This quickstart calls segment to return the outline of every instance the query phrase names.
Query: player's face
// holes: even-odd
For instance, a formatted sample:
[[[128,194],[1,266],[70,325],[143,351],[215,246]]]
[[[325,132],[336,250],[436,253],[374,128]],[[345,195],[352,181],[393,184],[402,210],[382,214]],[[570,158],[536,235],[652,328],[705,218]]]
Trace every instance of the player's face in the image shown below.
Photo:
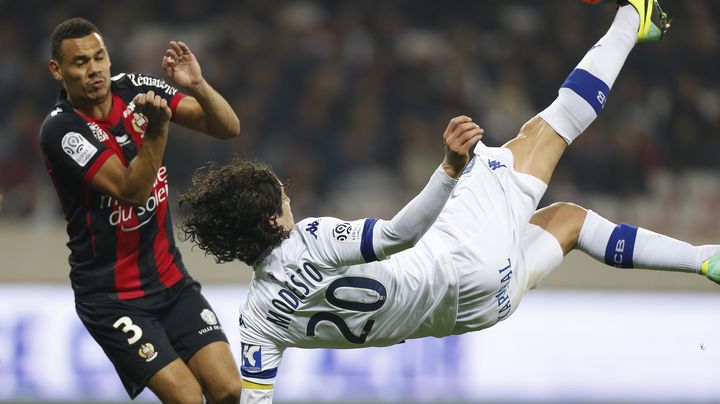
[[[285,192],[284,186],[282,189],[282,205],[281,209],[282,214],[277,218],[277,224],[283,226],[286,231],[291,231],[294,227],[294,220],[290,204],[290,199]]]
[[[73,105],[88,104],[100,104],[107,100],[110,93],[110,59],[101,36],[97,32],[83,37],[63,40],[61,47],[62,60],[50,60],[50,69],[54,78],[62,82]]]

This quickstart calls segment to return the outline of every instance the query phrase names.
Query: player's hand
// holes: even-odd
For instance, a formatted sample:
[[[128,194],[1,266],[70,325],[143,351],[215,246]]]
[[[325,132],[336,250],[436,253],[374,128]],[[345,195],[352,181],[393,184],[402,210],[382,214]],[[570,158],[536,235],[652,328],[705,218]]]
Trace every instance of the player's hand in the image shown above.
[[[201,84],[203,80],[201,69],[199,64],[195,56],[184,42],[171,41],[162,60],[162,66],[168,78],[177,86],[189,92],[193,87]]]
[[[148,121],[148,128],[159,127],[157,126],[167,125],[172,115],[172,112],[168,105],[166,100],[152,91],[148,91],[147,93],[138,94],[133,100],[138,112],[145,116]],[[146,134],[148,131],[146,128]]]
[[[445,157],[442,166],[448,176],[458,179],[469,160],[470,151],[473,147],[483,136],[484,130],[475,123],[468,116],[459,116],[451,119],[443,136],[445,144]]]

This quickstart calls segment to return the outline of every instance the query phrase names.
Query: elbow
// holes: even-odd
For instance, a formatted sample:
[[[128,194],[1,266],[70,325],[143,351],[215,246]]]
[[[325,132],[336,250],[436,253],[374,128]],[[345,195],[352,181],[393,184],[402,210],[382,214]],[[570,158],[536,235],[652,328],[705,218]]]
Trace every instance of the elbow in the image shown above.
[[[419,237],[415,237],[406,241],[406,248],[412,248],[416,246],[420,240],[421,238],[421,236],[417,236]]]
[[[399,237],[396,235],[392,235],[384,234],[384,240],[382,249],[386,257],[392,255],[393,255],[416,246],[420,240],[422,236],[420,235],[408,237]]]
[[[145,205],[149,195],[143,197],[143,196],[138,195],[136,196],[132,196],[125,198],[121,199],[120,201],[127,205],[129,205],[135,207],[140,207]]]
[[[395,243],[387,245],[382,248],[384,257],[386,258],[390,256],[401,252],[414,247],[419,240],[412,240],[402,241]]]
[[[233,126],[232,125],[231,137],[237,137],[240,135],[241,131],[241,126],[239,118],[236,117]]]
[[[235,138],[239,136],[241,132],[241,127],[239,119],[236,115],[234,119],[228,126],[227,129],[224,134],[223,139],[230,139]]]
[[[407,235],[403,238],[398,238],[398,247],[402,249],[403,250],[415,247],[421,238],[423,236],[419,234],[414,234],[412,235]]]
[[[140,207],[145,205],[147,201],[150,196],[150,191],[145,192],[143,191],[128,191],[116,196],[116,198],[121,203],[135,207]]]

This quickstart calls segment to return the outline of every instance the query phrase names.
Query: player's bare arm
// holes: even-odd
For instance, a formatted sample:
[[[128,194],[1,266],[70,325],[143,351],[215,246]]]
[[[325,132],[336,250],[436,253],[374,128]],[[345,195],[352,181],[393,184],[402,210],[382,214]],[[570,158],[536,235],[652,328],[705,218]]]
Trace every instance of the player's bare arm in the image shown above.
[[[148,122],[140,149],[137,155],[126,168],[115,154],[109,158],[102,166],[91,182],[91,186],[115,198],[121,202],[137,206],[144,204],[150,193],[158,171],[162,165],[164,151],[168,135],[169,123],[172,113],[165,99],[151,91],[145,94],[138,94],[133,101],[139,112],[147,118]]]
[[[168,49],[162,60],[162,66],[167,76],[176,86],[189,95],[180,101],[173,120],[181,125],[204,133],[217,138],[230,138],[240,135],[240,123],[239,119],[229,104],[204,78],[199,64],[195,56],[184,42],[171,41]]]

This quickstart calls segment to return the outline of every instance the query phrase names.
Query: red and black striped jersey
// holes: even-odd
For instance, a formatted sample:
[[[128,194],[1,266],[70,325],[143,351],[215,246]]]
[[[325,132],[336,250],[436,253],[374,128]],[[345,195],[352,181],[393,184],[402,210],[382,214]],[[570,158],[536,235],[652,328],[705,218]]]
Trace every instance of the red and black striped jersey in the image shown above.
[[[146,118],[136,111],[132,101],[137,94],[152,91],[166,99],[173,113],[184,95],[163,80],[142,74],[123,74],[111,78],[112,110],[106,118],[95,120],[76,111],[67,99],[67,93],[62,89],[53,110],[44,121],[40,131],[41,145],[48,171],[60,199],[67,223],[71,283],[77,298],[86,299],[104,296],[116,299],[132,299],[151,294],[169,287],[188,275],[174,241],[172,224],[168,207],[168,173],[164,165],[159,169],[151,194],[143,206],[135,207],[125,204],[89,186],[93,177],[108,158],[115,154],[126,167],[142,148],[142,135],[147,123]]]

